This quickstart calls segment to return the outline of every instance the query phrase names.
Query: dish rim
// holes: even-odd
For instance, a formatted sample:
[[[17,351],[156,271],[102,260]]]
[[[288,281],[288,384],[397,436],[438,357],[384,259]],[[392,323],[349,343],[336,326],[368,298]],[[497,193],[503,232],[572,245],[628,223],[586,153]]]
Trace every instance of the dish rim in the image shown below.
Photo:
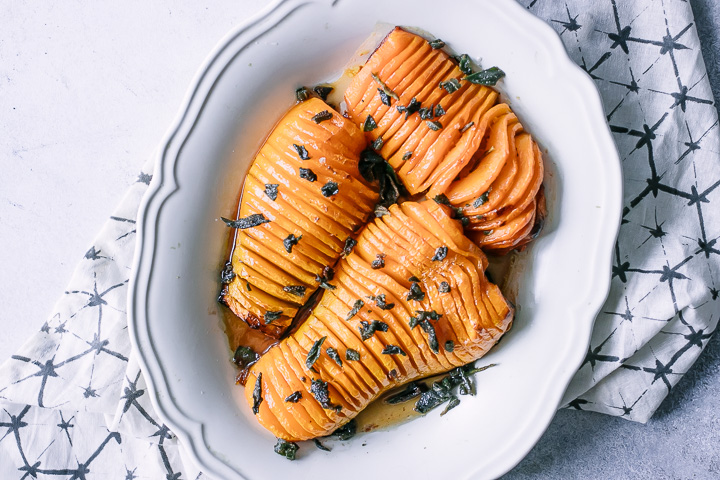
[[[280,20],[304,4],[322,4],[333,7],[341,0],[276,0],[229,31],[211,51],[195,75],[183,100],[177,116],[160,144],[157,154],[152,181],[139,206],[137,221],[137,240],[129,283],[128,306],[128,325],[131,343],[146,381],[151,401],[158,415],[178,437],[194,462],[205,473],[224,479],[229,473],[243,478],[240,473],[228,465],[212,451],[205,441],[202,425],[184,415],[169,394],[168,380],[154,348],[148,327],[146,294],[157,246],[157,217],[166,199],[179,189],[175,171],[180,149],[192,131],[204,103],[223,69],[232,61],[233,55],[223,64],[228,48],[245,32],[265,22],[272,22],[267,30],[276,26]],[[606,198],[609,211],[616,211],[617,221],[598,242],[598,250],[589,256],[596,265],[607,265],[607,274],[604,281],[596,281],[596,288],[585,298],[568,307],[568,311],[576,314],[577,337],[584,339],[566,356],[564,364],[574,366],[566,372],[553,372],[554,381],[548,381],[544,401],[554,407],[546,407],[539,418],[525,426],[525,437],[496,456],[513,451],[504,461],[491,467],[490,473],[498,477],[516,466],[529,452],[549,425],[556,411],[565,402],[564,393],[581,363],[589,344],[595,319],[609,293],[611,280],[612,253],[622,217],[622,184],[621,162],[605,116],[599,91],[590,76],[569,57],[558,33],[544,21],[530,13],[514,0],[494,0],[483,3],[506,16],[520,16],[543,42],[558,70],[573,77],[571,83],[584,98],[585,118],[593,123],[596,144],[607,160],[605,170],[610,184],[605,191],[606,195],[617,191],[617,196]],[[471,475],[480,473],[474,469]]]

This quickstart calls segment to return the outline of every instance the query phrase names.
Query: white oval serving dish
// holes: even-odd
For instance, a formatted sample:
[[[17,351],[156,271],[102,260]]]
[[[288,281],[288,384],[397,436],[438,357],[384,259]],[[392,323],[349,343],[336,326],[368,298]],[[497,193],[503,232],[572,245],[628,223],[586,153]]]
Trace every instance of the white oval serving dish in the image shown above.
[[[612,249],[621,216],[621,181],[620,164],[593,81],[569,59],[559,38],[551,28],[511,0],[458,0],[441,4],[430,0],[280,0],[232,31],[212,53],[196,77],[177,120],[162,145],[151,185],[140,209],[137,251],[129,301],[130,331],[156,410],[204,472],[218,478],[433,478],[496,478],[515,466],[539,439],[559,406],[564,392],[586,352],[594,319],[608,292]],[[528,251],[517,274],[517,314],[513,330],[481,362],[500,365],[476,376],[478,396],[462,398],[461,405],[442,418],[438,409],[421,418],[392,429],[363,434],[348,442],[336,443],[331,454],[306,446],[293,463],[273,453],[274,438],[257,424],[233,380],[234,370],[218,312],[218,273],[224,260],[227,228],[218,217],[233,215],[240,185],[256,151],[275,122],[293,102],[294,88],[332,78],[379,22],[420,28],[444,40],[457,52],[466,52],[486,67],[499,65],[508,75],[499,86],[529,131],[546,151],[549,219],[541,236]]]

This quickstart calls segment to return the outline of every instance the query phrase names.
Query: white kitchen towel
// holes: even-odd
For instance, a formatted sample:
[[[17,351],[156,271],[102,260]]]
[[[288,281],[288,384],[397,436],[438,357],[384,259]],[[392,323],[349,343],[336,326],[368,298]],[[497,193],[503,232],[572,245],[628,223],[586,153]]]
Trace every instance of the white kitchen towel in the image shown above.
[[[615,249],[611,294],[600,312],[585,361],[571,384],[572,408],[593,410],[645,422],[702,351],[717,327],[720,284],[720,210],[712,205],[720,202],[720,130],[689,4],[679,0],[638,0],[634,2],[521,0],[522,4],[556,28],[572,58],[596,80],[622,160],[625,179],[624,217]],[[152,166],[148,164],[77,267],[67,289],[44,327],[0,367],[0,478],[156,479],[201,478],[202,474],[182,462],[181,446],[150,406],[144,380],[131,351],[127,332],[126,295],[135,243],[135,219],[140,200],[151,179]]]

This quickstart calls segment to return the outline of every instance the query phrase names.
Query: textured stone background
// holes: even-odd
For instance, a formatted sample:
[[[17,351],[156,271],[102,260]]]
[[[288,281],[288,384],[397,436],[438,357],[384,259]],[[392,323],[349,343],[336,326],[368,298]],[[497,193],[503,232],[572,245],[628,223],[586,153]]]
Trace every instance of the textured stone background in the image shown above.
[[[720,478],[720,353],[720,337],[716,335],[709,343],[698,361],[673,390],[646,426],[615,417],[572,410],[561,410],[539,442],[527,457],[512,471],[502,478],[506,480],[515,479],[716,479]],[[717,106],[720,98],[720,2],[716,0],[690,0],[695,16],[705,61]]]

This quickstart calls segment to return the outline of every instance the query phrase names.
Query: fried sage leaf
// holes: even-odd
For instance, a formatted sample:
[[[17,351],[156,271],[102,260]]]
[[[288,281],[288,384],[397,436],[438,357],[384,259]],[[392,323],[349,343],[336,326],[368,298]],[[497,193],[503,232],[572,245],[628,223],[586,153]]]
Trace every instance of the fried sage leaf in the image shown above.
[[[497,67],[491,67],[491,68],[473,73],[465,77],[465,80],[475,84],[478,84],[488,86],[494,86],[499,80],[505,76],[505,74],[502,70]]]
[[[259,407],[263,400],[262,395],[262,373],[258,373],[256,381],[254,388],[252,397],[253,399],[253,404],[252,408],[253,414],[257,415],[259,411]]]
[[[226,225],[232,228],[241,229],[246,229],[255,227],[265,223],[271,222],[262,214],[251,214],[249,216],[235,220],[231,220],[223,217],[220,218]]]
[[[314,342],[307,355],[305,364],[308,369],[312,369],[313,366],[318,359],[321,353],[321,347],[324,342],[327,338],[327,336],[324,336],[318,340]]]
[[[312,117],[312,120],[317,124],[332,119],[333,115],[332,113],[327,110],[322,110],[324,111],[319,112]]]
[[[448,251],[448,247],[447,246],[443,246],[437,248],[434,255],[431,260],[434,261],[441,261],[445,259],[447,255]]]
[[[299,240],[303,239],[301,235],[297,237],[293,234],[291,233],[283,240],[283,244],[285,248],[288,253],[292,253],[292,250],[293,246],[298,244]]]
[[[296,456],[296,452],[298,451],[299,447],[296,443],[287,441],[278,437],[276,445],[275,444],[274,448],[275,453],[279,454],[289,460],[295,460]]]

